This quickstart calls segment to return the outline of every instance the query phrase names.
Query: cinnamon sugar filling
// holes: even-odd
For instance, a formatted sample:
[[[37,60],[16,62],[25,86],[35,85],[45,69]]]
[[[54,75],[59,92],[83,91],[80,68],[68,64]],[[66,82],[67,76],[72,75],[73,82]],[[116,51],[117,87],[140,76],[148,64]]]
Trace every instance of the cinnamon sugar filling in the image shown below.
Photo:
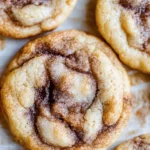
[[[34,52],[31,56],[31,58],[27,60],[23,60],[24,63],[20,64],[22,66],[26,63],[33,59],[44,55],[50,57],[45,63],[45,68],[47,71],[47,79],[46,85],[38,89],[35,89],[35,99],[34,106],[30,110],[31,119],[35,131],[42,142],[49,145],[63,147],[67,147],[83,144],[92,144],[97,137],[101,132],[111,132],[116,126],[117,122],[114,124],[109,126],[104,123],[98,122],[103,127],[97,127],[99,128],[93,137],[86,137],[84,125],[86,119],[87,111],[88,111],[97,105],[99,105],[96,99],[99,91],[98,86],[95,75],[93,75],[90,65],[89,58],[88,54],[84,51],[77,51],[72,54],[63,53],[63,51],[59,52],[56,50],[50,49],[49,45],[45,44],[43,45],[37,45]],[[51,122],[55,122],[62,126],[67,129],[67,134],[71,135],[72,141],[69,146],[69,144],[63,145],[56,143],[51,139],[49,140],[45,135],[43,128],[41,123],[44,118],[44,123],[47,120]],[[103,113],[103,110],[98,110],[102,113]],[[63,70],[63,73],[60,72]]]
[[[134,36],[129,38],[131,39],[128,39],[129,43],[129,45],[139,49],[142,51],[144,51],[149,54],[150,54],[150,2],[147,0],[119,0],[119,4],[123,7],[131,12],[130,14],[135,21],[135,23],[138,28],[138,32],[140,33],[139,37],[132,35]],[[141,41],[140,41],[137,43],[136,44],[137,38],[141,38]]]

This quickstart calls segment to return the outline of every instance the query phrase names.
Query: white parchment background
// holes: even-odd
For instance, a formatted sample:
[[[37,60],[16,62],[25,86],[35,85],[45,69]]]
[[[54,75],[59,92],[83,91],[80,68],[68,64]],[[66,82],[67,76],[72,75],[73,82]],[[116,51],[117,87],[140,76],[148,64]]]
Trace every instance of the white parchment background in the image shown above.
[[[119,143],[134,137],[138,135],[150,132],[150,76],[141,73],[130,69],[128,68],[127,70],[131,80],[133,97],[133,112],[130,120],[127,127],[126,127],[118,140],[109,150],[111,150]],[[83,30],[100,37],[100,35],[97,30],[97,28],[95,22],[95,14],[96,0],[78,0],[77,6],[75,8],[71,15],[57,30],[76,29]],[[31,39],[22,40],[6,39],[6,46],[4,50],[0,52],[0,74],[1,74],[6,66],[12,58],[22,46],[30,40]],[[0,150],[23,150],[25,149],[15,143],[11,135],[7,129],[7,125],[2,117],[1,112],[0,113]]]

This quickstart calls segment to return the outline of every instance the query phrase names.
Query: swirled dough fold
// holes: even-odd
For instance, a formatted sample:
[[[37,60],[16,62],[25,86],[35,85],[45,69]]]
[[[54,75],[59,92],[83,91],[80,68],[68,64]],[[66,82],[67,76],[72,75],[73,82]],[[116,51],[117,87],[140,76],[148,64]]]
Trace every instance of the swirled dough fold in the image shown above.
[[[20,140],[22,144],[29,149],[44,150],[59,149],[74,150],[83,149],[90,150],[98,148],[99,149],[105,149],[113,143],[120,133],[126,124],[130,115],[131,105],[131,101],[129,81],[126,72],[111,49],[102,41],[93,36],[85,34],[87,33],[74,30],[57,32],[30,42],[23,49],[14,59],[10,64],[2,80],[1,98],[4,111],[12,133],[19,142]]]
[[[39,34],[54,29],[64,22],[64,20],[68,17],[75,5],[77,0],[24,0],[1,0],[0,3],[0,33],[6,36],[8,36],[16,38],[25,38]]]
[[[148,0],[115,0],[117,1],[111,0],[98,0],[97,4],[96,15],[97,24],[100,32],[102,35],[106,40],[113,48],[119,56],[122,61],[127,65],[135,69],[148,73],[150,73],[150,65],[149,67],[150,61],[150,1]]]

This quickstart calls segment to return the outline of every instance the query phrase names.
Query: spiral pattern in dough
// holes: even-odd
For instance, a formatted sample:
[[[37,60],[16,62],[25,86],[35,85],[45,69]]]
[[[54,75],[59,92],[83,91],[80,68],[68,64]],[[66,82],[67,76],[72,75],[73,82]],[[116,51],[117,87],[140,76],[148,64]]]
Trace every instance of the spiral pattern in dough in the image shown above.
[[[113,143],[127,123],[130,113],[130,90],[128,78],[126,73],[115,55],[105,43],[92,36],[86,34],[82,32],[73,30],[69,31],[55,33],[28,43],[12,62],[9,66],[5,74],[4,81],[2,84],[1,97],[6,118],[10,126],[11,131],[18,141],[30,149],[41,149],[46,150],[50,148],[53,149],[60,149],[73,150],[82,149],[105,148],[109,146]]]
[[[119,145],[116,149],[117,150],[149,150],[150,148],[150,134],[144,134],[146,135],[142,135],[137,137],[133,139],[123,143]]]
[[[149,0],[120,0],[120,4],[124,9],[129,10],[122,13],[124,14],[121,17],[123,29],[124,29],[127,35],[128,41],[130,46],[133,47],[150,54],[150,4]]]
[[[8,36],[16,38],[25,38],[36,35],[40,33],[54,29],[64,22],[64,20],[68,17],[75,5],[77,0],[1,0],[0,3],[0,33],[6,36]]]
[[[150,1],[148,0],[115,0],[117,1],[111,0],[98,0],[97,4],[96,17],[97,23],[99,30],[102,35],[113,48],[117,53],[122,61],[127,65],[135,69],[137,69],[143,72],[150,73],[150,65],[149,67],[150,61]]]

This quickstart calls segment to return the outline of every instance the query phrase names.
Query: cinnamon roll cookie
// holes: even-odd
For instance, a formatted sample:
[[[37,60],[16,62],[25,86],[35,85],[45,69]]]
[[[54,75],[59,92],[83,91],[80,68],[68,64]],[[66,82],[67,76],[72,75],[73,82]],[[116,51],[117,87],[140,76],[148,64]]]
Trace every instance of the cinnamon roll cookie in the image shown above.
[[[146,73],[150,73],[150,19],[150,0],[98,0],[97,4],[96,17],[98,27],[100,32],[105,39],[113,48],[117,53],[122,61],[127,65],[128,65],[133,68],[136,69],[140,70]]]
[[[0,34],[16,38],[25,38],[36,35],[43,32],[51,30],[59,26],[68,16],[71,12],[75,5],[77,0],[0,0]]]
[[[10,64],[3,79],[1,94],[2,104],[6,118],[12,133],[18,142],[30,149],[35,150],[58,150],[62,149],[69,150],[92,150],[97,148],[104,149],[111,145],[116,139],[128,121],[131,109],[131,102],[129,81],[126,73],[124,69],[113,52],[106,44],[95,37],[80,31],[70,30],[71,31],[57,32],[30,42],[26,45]]]
[[[150,150],[150,134],[144,134],[146,135],[142,135],[126,142],[120,145],[115,149],[118,150]]]

